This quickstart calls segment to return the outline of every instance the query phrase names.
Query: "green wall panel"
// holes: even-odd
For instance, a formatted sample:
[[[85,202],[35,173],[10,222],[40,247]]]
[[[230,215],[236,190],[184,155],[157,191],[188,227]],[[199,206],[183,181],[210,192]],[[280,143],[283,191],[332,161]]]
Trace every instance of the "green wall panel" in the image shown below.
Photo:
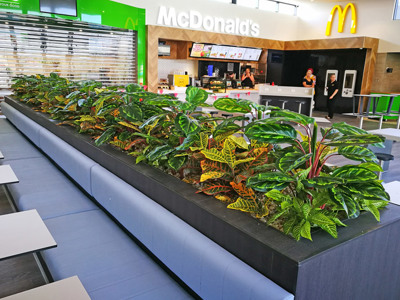
[[[75,20],[115,27],[136,30],[137,32],[137,57],[138,79],[139,83],[144,83],[146,79],[145,76],[146,64],[146,38],[145,15],[145,10],[107,0],[77,0],[77,17],[74,17],[40,12],[39,4],[39,0],[0,0],[0,11],[4,11],[22,14],[26,14],[37,15],[46,17],[59,18],[71,20]]]

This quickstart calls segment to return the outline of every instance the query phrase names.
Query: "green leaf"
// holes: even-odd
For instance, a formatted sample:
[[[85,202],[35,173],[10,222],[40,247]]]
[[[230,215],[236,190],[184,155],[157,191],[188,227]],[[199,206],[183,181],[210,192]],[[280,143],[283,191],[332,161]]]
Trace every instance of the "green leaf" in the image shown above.
[[[301,219],[301,222],[295,225],[292,230],[292,234],[293,236],[297,241],[300,240],[301,234],[301,230],[302,226],[307,222],[303,219],[302,221]]]
[[[335,129],[344,135],[363,135],[368,134],[368,132],[364,130],[354,126],[348,124],[344,122],[340,122],[338,123],[334,123],[332,126],[333,129]]]
[[[279,160],[278,165],[279,169],[283,171],[284,172],[289,172],[296,169],[300,167],[308,161],[312,155],[311,153],[305,155],[301,152],[288,152]]]
[[[164,145],[162,146],[157,147],[147,154],[147,159],[151,162],[155,161],[163,157],[164,157],[173,151],[175,150],[168,145]]]
[[[363,145],[379,143],[384,142],[385,138],[378,136],[370,134],[366,134],[362,135],[342,136],[336,139],[329,141],[324,141],[322,144],[330,146],[340,146],[359,145]]]
[[[181,132],[186,138],[190,133],[191,135],[199,133],[201,129],[200,125],[197,120],[193,119],[182,113],[179,113],[176,118],[175,121],[175,125],[178,131]]]
[[[280,191],[276,190],[270,190],[269,192],[264,195],[267,196],[267,197],[279,202],[288,201],[290,201],[290,197],[287,195],[282,194]],[[282,209],[284,209],[283,206]]]
[[[378,164],[370,162],[364,162],[366,163],[362,163],[357,166],[360,167],[361,167],[369,170],[375,172],[383,172],[383,171],[382,167]]]
[[[248,138],[254,140],[261,142],[265,142],[274,144],[285,143],[293,143],[297,136],[297,132],[292,126],[285,124],[263,123],[253,122],[246,126],[245,133]]]
[[[218,125],[215,129],[213,133],[213,137],[216,141],[220,141],[227,137],[232,135],[240,130],[241,127],[228,119],[229,120],[225,120]]]
[[[308,219],[308,217],[312,209],[311,205],[307,203],[305,203],[301,208],[303,213],[304,219]]]
[[[293,177],[286,175],[282,173],[274,172],[270,172],[266,173],[260,173],[253,177],[249,177],[247,181],[247,185],[258,191],[263,192],[267,192],[272,189],[281,190],[289,185],[289,183],[295,180]]]
[[[343,189],[347,189],[349,194],[350,193],[355,194],[360,198],[367,200],[386,201],[390,201],[390,197],[388,193],[384,190],[384,188],[380,182],[376,181],[375,182],[357,183],[345,184],[347,185],[343,187]]]
[[[176,171],[180,169],[185,163],[187,159],[187,157],[185,156],[174,156],[169,158],[168,163],[169,167],[170,167]]]
[[[312,213],[309,219],[311,222],[319,226],[324,225],[334,225],[335,223],[335,222],[321,212],[315,211],[316,212]]]
[[[345,165],[334,170],[332,174],[332,176],[345,179],[347,183],[352,183],[369,181],[376,180],[377,176],[374,172],[369,170],[365,168],[354,165]]]
[[[181,145],[176,148],[176,150],[181,151],[189,149],[194,143],[198,141],[199,138],[198,135],[195,134],[191,134],[186,137]]]
[[[207,150],[205,150],[201,151],[202,154],[206,156],[205,157],[213,161],[215,161],[223,163],[228,163],[224,156],[221,152],[214,148],[211,149]]]
[[[129,103],[129,104],[122,106],[119,108],[120,116],[125,119],[129,121],[142,121],[143,119],[143,113],[141,109],[138,104],[134,103]]]
[[[380,214],[378,208],[371,203],[366,201],[365,201],[366,203],[367,204],[363,206],[363,208],[371,213],[379,223],[380,221]]]
[[[144,122],[143,123],[139,128],[142,129],[146,127],[146,126],[150,126],[156,122],[157,122],[163,118],[164,118],[166,114],[157,114],[159,115],[155,115],[151,117]]]
[[[104,131],[103,134],[97,139],[96,139],[95,143],[98,147],[99,146],[107,142],[112,138],[113,138],[116,132],[117,131],[113,128],[111,127]]]
[[[189,86],[186,90],[186,101],[190,103],[191,105],[195,106],[199,106],[199,105],[204,103],[208,98],[208,93],[204,90],[193,86]]]
[[[344,190],[342,188],[338,187],[334,187],[330,189],[329,190],[332,200],[333,200],[340,205],[344,209],[348,216],[348,218],[353,219],[358,217],[360,213],[360,209],[358,204],[354,198]]]
[[[271,120],[273,120],[277,117],[282,117],[278,119],[280,120],[279,121],[293,122],[302,124],[306,126],[315,122],[315,118],[309,117],[305,115],[290,111],[286,110],[274,110],[270,112]]]
[[[306,221],[301,228],[300,232],[301,236],[308,239],[312,241],[311,234],[311,226],[309,221]]]
[[[285,234],[289,234],[291,231],[297,220],[298,219],[294,216],[292,217],[285,222],[283,224],[283,230]]]
[[[337,232],[337,230],[336,225],[320,225],[319,227],[321,228],[328,233],[333,237],[336,238],[338,237]]]
[[[309,179],[305,179],[301,181],[306,187],[319,188],[329,188],[335,186],[339,184],[343,184],[344,180],[340,178],[331,177],[325,176],[318,176],[320,177],[316,177]]]
[[[235,113],[248,113],[251,111],[251,107],[250,103],[246,101],[229,98],[218,98],[213,104],[216,109],[228,112]]]
[[[338,153],[349,159],[358,161],[369,162],[378,162],[378,160],[373,152],[367,148],[360,146],[346,146],[339,148],[339,149]]]
[[[232,203],[227,206],[230,209],[239,210],[241,211],[250,213],[254,213],[260,218],[265,216],[268,215],[268,211],[265,206],[260,209],[254,202],[255,201],[250,201],[243,199],[239,197],[236,201],[237,202]]]

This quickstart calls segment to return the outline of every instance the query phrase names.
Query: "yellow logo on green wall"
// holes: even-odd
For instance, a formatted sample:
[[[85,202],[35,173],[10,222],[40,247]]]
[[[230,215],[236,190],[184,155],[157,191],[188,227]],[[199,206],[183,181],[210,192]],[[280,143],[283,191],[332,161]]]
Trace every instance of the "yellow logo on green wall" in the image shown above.
[[[354,5],[355,4],[349,3],[348,2],[343,11],[341,6],[339,5],[335,5],[331,11],[328,21],[326,29],[326,36],[330,36],[331,34],[332,25],[333,19],[335,15],[335,12],[338,11],[339,17],[338,33],[342,33],[343,32],[344,24],[348,10],[351,9],[351,17],[352,19],[350,32],[354,34],[355,32],[356,34],[357,20],[356,9]]]

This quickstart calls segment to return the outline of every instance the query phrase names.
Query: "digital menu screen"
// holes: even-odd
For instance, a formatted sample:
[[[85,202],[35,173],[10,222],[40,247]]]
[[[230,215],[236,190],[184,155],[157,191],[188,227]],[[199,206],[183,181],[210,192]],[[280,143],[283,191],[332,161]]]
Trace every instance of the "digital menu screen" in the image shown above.
[[[243,60],[250,61],[258,61],[260,57],[262,51],[261,49],[257,49],[247,48],[243,58]]]
[[[262,49],[254,48],[246,48],[229,46],[219,45],[214,45],[199,43],[194,43],[190,55],[191,57],[200,58],[222,59],[233,60],[258,61],[262,53]]]
[[[190,54],[191,57],[202,58],[206,58],[210,57],[211,50],[213,46],[213,45],[204,44],[198,43],[194,43]]]

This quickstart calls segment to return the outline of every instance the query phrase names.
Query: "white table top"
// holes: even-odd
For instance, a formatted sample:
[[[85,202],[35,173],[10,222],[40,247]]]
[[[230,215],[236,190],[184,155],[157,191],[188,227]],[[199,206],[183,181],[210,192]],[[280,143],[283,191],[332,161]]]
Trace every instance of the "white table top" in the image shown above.
[[[18,178],[17,177],[12,169],[10,165],[1,165],[0,168],[0,185],[3,184],[15,183],[19,182]]]
[[[394,182],[387,183],[383,183],[383,185],[386,191],[390,196],[390,202],[394,203],[395,204],[400,205],[400,181],[392,181]]]
[[[26,211],[8,214],[0,216],[0,260],[23,254],[30,253],[55,247],[57,246],[57,244],[50,233],[43,221],[36,210],[30,210]]]
[[[0,159],[4,159],[4,156],[0,150]]]
[[[3,298],[3,300],[30,300],[34,299],[47,300],[55,300],[53,299],[62,300],[91,300],[78,277],[75,276],[68,278],[48,284],[36,288]]]
[[[380,129],[372,130],[368,131],[369,133],[381,135],[385,137],[386,139],[395,141],[399,142],[400,140],[400,129],[390,128],[383,128],[385,129]]]

